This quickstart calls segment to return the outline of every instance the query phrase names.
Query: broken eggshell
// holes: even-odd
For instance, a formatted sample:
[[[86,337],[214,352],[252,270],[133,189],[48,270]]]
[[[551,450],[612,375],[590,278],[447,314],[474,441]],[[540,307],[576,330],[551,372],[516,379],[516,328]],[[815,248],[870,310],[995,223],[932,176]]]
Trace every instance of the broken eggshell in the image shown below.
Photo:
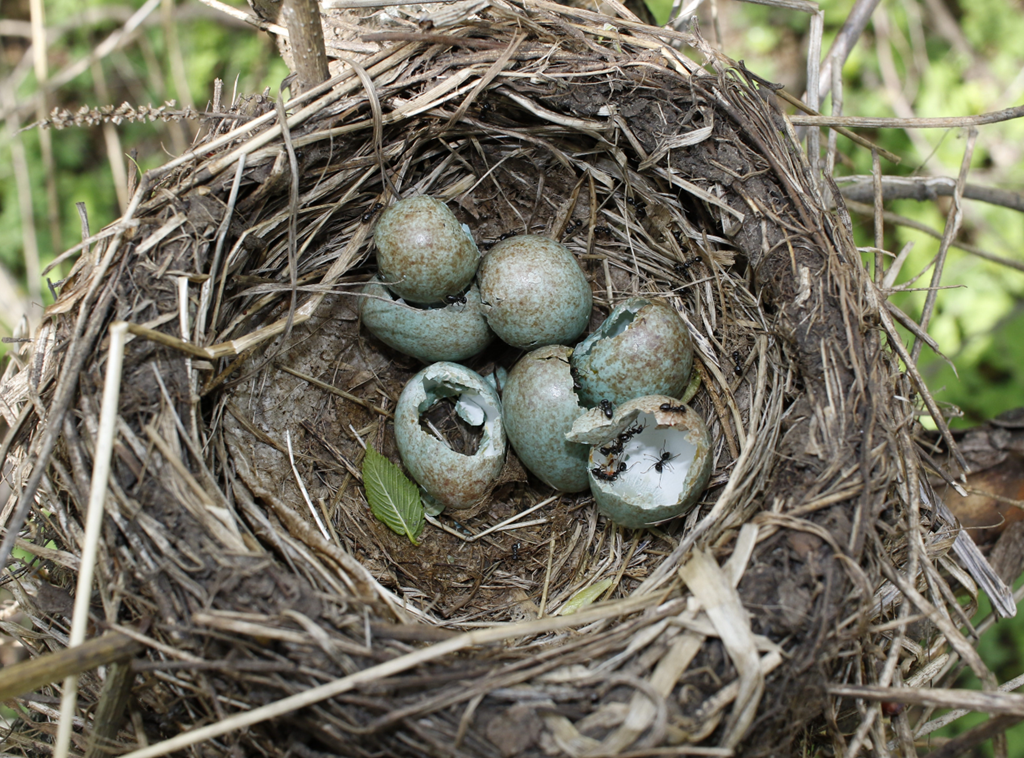
[[[537,235],[520,235],[498,242],[483,259],[477,276],[484,312],[490,326],[502,340],[515,347],[529,349],[551,344],[568,343],[578,338],[588,324],[592,307],[592,291],[582,270],[571,252],[555,240]]]
[[[463,360],[479,353],[493,340],[495,335],[488,326],[481,310],[479,294],[475,284],[464,294],[465,302],[452,303],[442,307],[415,307],[394,298],[375,276],[364,288],[360,308],[360,316],[367,329],[383,342],[391,347],[426,363]]]
[[[642,396],[658,394],[678,397],[687,385],[693,361],[693,345],[685,322],[669,303],[659,298],[633,297],[619,304],[593,333],[575,347],[572,360],[581,386],[579,395],[582,402],[590,408],[605,399],[617,404]]]
[[[437,362],[423,369],[409,381],[400,396],[395,410],[394,425],[397,446],[403,464],[419,485],[434,499],[445,506],[455,509],[469,508],[483,500],[500,473],[504,463],[507,445],[502,416],[502,406],[496,392],[480,375],[461,365],[449,362]],[[456,415],[471,426],[482,427],[482,434],[472,455],[459,453],[422,427],[419,418],[443,398],[454,398]]]
[[[569,441],[592,445],[588,469],[592,493],[599,511],[618,524],[630,528],[643,528],[686,514],[694,507],[708,484],[712,471],[711,437],[703,420],[696,412],[670,396],[654,395],[635,399],[620,405],[610,420],[600,409],[593,409],[579,418],[566,436]]]
[[[462,293],[473,279],[480,261],[479,251],[468,229],[460,223],[444,203],[430,196],[417,196],[404,199],[392,205],[382,213],[375,227],[374,234],[380,278],[398,296],[413,303],[428,304],[442,304],[447,296]]]
[[[572,349],[561,345],[551,345],[536,349],[520,359],[509,374],[502,397],[505,427],[510,442],[521,462],[543,482],[556,489],[567,492],[579,492],[587,489],[589,485],[587,470],[589,446],[567,441],[564,435],[571,430],[574,421],[585,412],[575,395],[569,361]]]

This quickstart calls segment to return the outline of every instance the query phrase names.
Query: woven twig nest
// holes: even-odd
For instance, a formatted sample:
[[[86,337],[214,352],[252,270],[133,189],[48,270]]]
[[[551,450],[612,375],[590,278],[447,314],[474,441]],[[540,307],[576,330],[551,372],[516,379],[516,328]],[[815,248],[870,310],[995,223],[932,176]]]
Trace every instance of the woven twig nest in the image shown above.
[[[203,755],[645,755],[687,744],[778,755],[897,738],[877,709],[838,695],[837,685],[926,683],[948,640],[976,667],[948,614],[950,575],[974,588],[949,555],[956,531],[937,520],[912,437],[920,394],[883,331],[891,319],[844,225],[821,199],[843,203],[809,168],[770,88],[688,35],[540,2],[485,4],[455,24],[361,38],[357,18],[337,22],[373,49],[339,68],[334,79],[281,109],[263,98],[240,99],[194,151],[145,177],[128,214],[85,247],[26,360],[11,369],[3,389],[16,497],[33,509],[22,547],[48,565],[50,581],[23,575],[16,591],[37,627],[39,650],[65,645],[70,610],[51,598],[77,574],[112,321],[130,324],[92,611],[93,625],[141,643],[145,656],[105,674],[84,673],[79,684],[80,742],[117,754],[180,735],[145,756],[200,741]],[[359,330],[357,292],[374,271],[371,237],[377,206],[418,193],[443,198],[484,248],[505,234],[528,232],[560,238],[580,261],[595,292],[594,326],[622,299],[640,294],[664,297],[688,320],[703,386],[693,402],[714,437],[714,475],[699,509],[653,530],[627,531],[599,517],[588,495],[558,495],[510,463],[492,497],[477,509],[437,517],[415,547],[371,517],[359,479],[364,443],[397,460],[388,417],[402,386],[420,366]],[[931,639],[908,638],[901,596],[896,582],[931,619]],[[512,365],[520,353],[496,346],[468,363],[481,370]],[[27,749],[48,741],[52,725],[19,736]],[[607,588],[596,604],[569,614],[592,587]]]

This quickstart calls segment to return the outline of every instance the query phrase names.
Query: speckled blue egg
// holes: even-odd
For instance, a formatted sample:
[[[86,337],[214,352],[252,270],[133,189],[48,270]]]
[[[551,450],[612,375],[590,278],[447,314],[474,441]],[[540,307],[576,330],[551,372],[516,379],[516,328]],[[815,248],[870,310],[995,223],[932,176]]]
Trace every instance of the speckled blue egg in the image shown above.
[[[549,238],[537,235],[520,235],[497,243],[483,259],[477,276],[481,299],[489,325],[502,340],[515,347],[530,349],[551,344],[568,343],[578,338],[588,324],[592,306],[592,292],[584,274],[571,252],[561,244]]]
[[[474,284],[465,294],[465,302],[456,302],[443,306],[411,306],[395,298],[375,277],[364,287],[360,305],[360,315],[363,323],[372,334],[391,347],[426,363],[463,360],[479,353],[494,339],[494,334],[487,324],[480,306],[479,292]]]
[[[543,482],[556,489],[567,492],[578,492],[588,489],[587,463],[590,450],[588,446],[567,441],[565,435],[585,409],[580,406],[574,391],[568,360],[573,350],[563,345],[551,345],[536,349],[520,359],[508,376],[502,398],[504,423],[508,438],[521,462]]]
[[[641,396],[658,394],[678,397],[687,385],[693,361],[693,345],[685,322],[671,305],[663,299],[636,297],[620,303],[596,330],[575,348],[572,359],[581,387],[579,394],[582,402],[590,408],[605,399],[616,405]]]
[[[486,497],[500,473],[505,461],[507,442],[502,419],[502,406],[495,389],[477,373],[459,364],[448,362],[438,362],[426,367],[411,379],[401,393],[394,414],[394,428],[397,447],[403,464],[419,485],[442,506],[455,509],[467,508],[477,504]],[[451,398],[455,403],[455,413],[470,426],[481,427],[481,436],[472,455],[458,452],[421,427],[420,419],[433,405],[446,398]]]
[[[456,295],[464,291],[474,277],[480,261],[479,252],[470,232],[462,226],[444,203],[428,196],[416,196],[396,202],[382,213],[375,228],[374,235],[380,279],[398,296],[410,302],[421,304],[443,303],[447,295]]]

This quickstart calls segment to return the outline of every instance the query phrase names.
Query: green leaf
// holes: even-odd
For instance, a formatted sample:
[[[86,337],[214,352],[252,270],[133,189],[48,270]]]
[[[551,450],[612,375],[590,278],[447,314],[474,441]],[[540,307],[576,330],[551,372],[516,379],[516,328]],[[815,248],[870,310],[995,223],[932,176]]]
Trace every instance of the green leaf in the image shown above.
[[[398,467],[368,444],[362,466],[363,483],[372,514],[397,534],[407,536],[413,545],[418,545],[417,540],[422,532],[425,523],[423,507],[418,487],[401,473]]]
[[[613,579],[610,578],[602,580],[579,591],[568,600],[562,608],[559,614],[563,616],[570,615],[587,607],[596,601],[614,583]]]

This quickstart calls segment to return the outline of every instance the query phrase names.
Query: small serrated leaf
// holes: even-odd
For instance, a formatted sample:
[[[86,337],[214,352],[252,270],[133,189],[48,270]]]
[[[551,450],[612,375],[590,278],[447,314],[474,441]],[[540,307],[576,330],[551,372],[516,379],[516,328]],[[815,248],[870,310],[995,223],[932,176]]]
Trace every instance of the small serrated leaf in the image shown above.
[[[407,536],[415,546],[425,524],[424,511],[418,487],[405,476],[398,467],[368,444],[362,465],[362,474],[366,495],[371,511],[376,518],[397,534]]]
[[[563,606],[559,614],[563,616],[575,613],[587,607],[596,601],[614,583],[614,579],[608,578],[582,589],[573,595]]]

